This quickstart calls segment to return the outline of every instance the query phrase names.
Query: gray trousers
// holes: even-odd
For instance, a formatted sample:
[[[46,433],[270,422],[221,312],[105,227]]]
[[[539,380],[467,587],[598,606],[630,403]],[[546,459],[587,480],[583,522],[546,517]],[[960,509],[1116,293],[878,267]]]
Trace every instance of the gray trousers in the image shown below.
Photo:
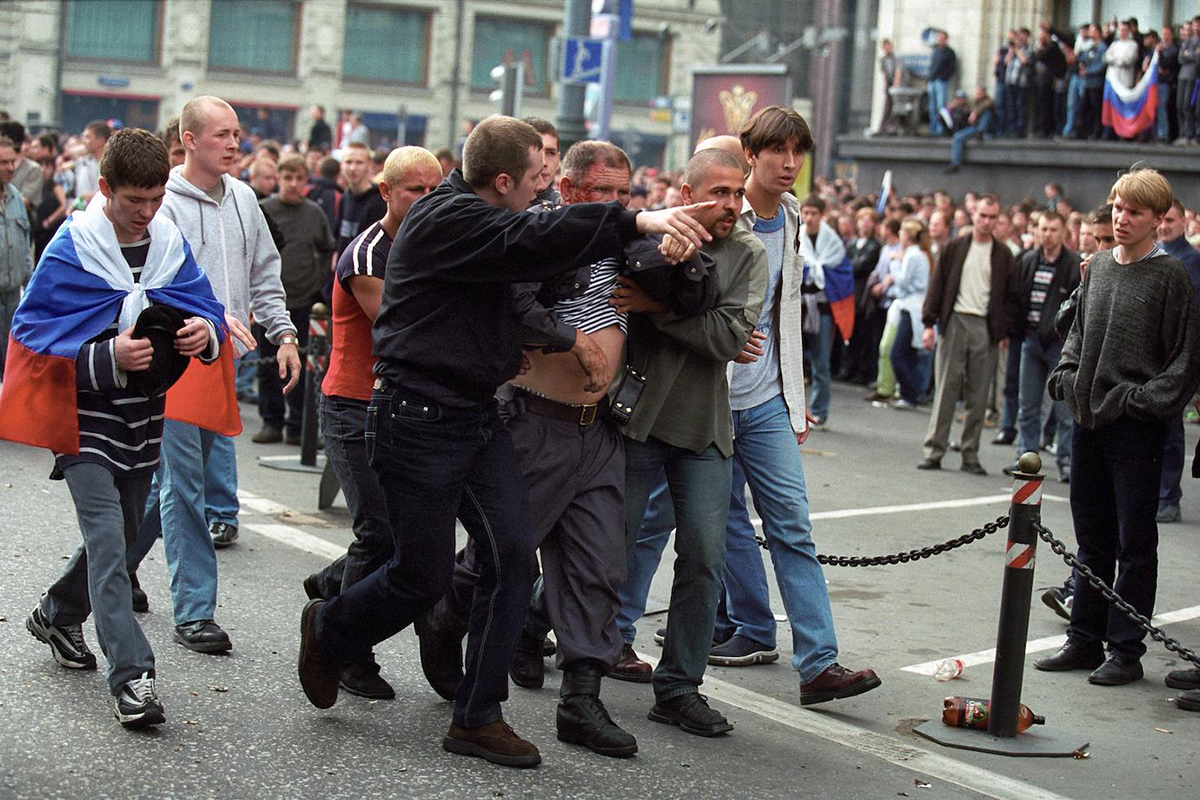
[[[116,695],[124,683],[154,669],[154,654],[132,610],[131,584],[126,566],[126,550],[136,541],[152,477],[150,472],[129,476],[117,476],[100,464],[83,462],[66,467],[63,472],[75,506],[83,543],[70,559],[63,573],[42,598],[41,611],[52,626],[80,625],[93,613],[99,645],[108,663],[107,679],[111,693]]]
[[[580,660],[593,659],[607,665],[615,663],[624,645],[615,620],[620,606],[619,593],[626,571],[624,494],[625,466],[623,439],[610,419],[599,419],[587,426],[525,411],[509,418],[506,423],[527,483],[535,537],[541,557],[544,607],[557,641],[557,663],[560,668]],[[457,558],[451,592],[434,609],[438,627],[447,631],[464,630],[476,573],[471,543]],[[526,634],[539,637],[546,632],[535,609],[526,623]]]
[[[935,378],[936,388],[932,413],[924,445],[925,457],[940,461],[946,452],[957,401],[961,394],[965,403],[965,417],[961,440],[962,463],[978,463],[979,441],[987,404],[987,396],[995,372],[998,347],[990,341],[987,318],[977,316],[952,313],[935,354]]]

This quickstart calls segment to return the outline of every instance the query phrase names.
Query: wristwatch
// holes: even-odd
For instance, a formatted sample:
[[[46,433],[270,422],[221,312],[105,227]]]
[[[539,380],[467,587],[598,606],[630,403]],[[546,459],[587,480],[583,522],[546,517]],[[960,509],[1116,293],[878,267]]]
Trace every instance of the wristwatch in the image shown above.
[[[278,344],[279,346],[288,345],[293,345],[298,346],[299,342],[297,334],[288,333],[280,337]]]

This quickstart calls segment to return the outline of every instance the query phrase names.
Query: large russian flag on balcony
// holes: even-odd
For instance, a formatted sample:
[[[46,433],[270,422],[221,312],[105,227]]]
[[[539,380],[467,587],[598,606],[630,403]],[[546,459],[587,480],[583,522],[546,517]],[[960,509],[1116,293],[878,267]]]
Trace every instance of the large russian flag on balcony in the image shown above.
[[[148,227],[151,243],[140,282],[133,281],[132,273],[122,257],[113,226],[105,214],[102,194],[84,210],[67,218],[45,250],[12,320],[3,383],[0,387],[0,438],[71,454],[79,453],[76,359],[81,347],[117,320],[122,331],[131,326],[143,309],[155,302],[177,307],[186,317],[199,316],[213,325],[222,344],[217,360],[207,365],[194,358],[183,376],[167,393],[166,416],[233,436],[242,428],[233,386],[232,348],[224,345],[226,340],[224,312],[177,226],[164,215],[157,215]]]
[[[1106,79],[1103,97],[1102,114],[1102,124],[1112,129],[1121,138],[1134,138],[1154,125],[1158,103],[1158,53],[1155,52],[1148,68],[1136,85],[1129,89],[1114,83],[1111,74]]]

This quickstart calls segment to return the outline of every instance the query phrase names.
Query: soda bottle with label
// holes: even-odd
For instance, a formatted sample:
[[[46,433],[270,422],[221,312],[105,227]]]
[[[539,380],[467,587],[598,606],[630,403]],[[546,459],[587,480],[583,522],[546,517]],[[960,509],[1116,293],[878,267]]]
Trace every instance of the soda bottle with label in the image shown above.
[[[954,696],[944,698],[943,722],[946,726],[987,730],[990,711],[990,700]],[[1022,704],[1019,709],[1017,728],[1019,732],[1026,730],[1033,724],[1045,724],[1045,718],[1032,712],[1027,705]]]

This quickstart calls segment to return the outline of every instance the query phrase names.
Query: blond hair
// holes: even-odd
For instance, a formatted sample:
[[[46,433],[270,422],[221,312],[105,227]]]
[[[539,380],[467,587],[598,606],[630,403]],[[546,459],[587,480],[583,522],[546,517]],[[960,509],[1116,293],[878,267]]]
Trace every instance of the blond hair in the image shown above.
[[[435,170],[441,175],[441,167],[435,155],[427,149],[417,146],[404,146],[393,150],[388,154],[379,177],[380,181],[392,186],[397,185],[408,172],[421,167],[425,167]]]
[[[184,132],[191,132],[195,135],[199,135],[203,129],[203,123],[207,112],[212,108],[225,108],[236,115],[232,107],[224,100],[215,96],[208,95],[196,97],[186,103],[179,116],[179,128],[181,141]]]
[[[295,172],[307,177],[309,173],[306,162],[303,156],[297,153],[289,153],[281,158],[276,165],[279,173],[288,172]]]
[[[1137,207],[1149,209],[1156,214],[1164,214],[1171,209],[1174,197],[1169,181],[1154,169],[1135,167],[1119,177],[1110,190],[1108,200],[1111,204],[1118,194],[1127,204]]]

